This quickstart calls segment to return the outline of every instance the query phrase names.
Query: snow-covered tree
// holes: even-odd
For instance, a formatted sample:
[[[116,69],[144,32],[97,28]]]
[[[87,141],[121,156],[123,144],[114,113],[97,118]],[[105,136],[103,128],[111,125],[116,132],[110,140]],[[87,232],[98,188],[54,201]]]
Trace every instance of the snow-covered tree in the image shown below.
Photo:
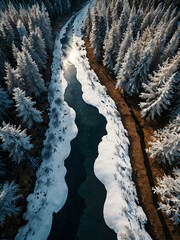
[[[14,60],[16,61],[18,57],[18,53],[20,52],[17,46],[13,43],[12,44],[12,51]]]
[[[172,58],[170,62],[168,58],[167,60],[163,65],[159,67],[159,70],[152,75],[149,76],[150,81],[146,84],[142,84],[145,91],[140,94],[141,98],[146,100],[146,102],[141,102],[140,104],[142,117],[146,116],[147,117],[153,120],[158,114],[159,116],[162,114],[163,110],[167,109],[171,104],[171,100],[173,96],[174,91],[174,87],[178,82],[179,80],[177,72],[179,66],[180,60],[180,51],[179,51],[174,58]]]
[[[34,100],[33,102],[31,97],[27,97],[25,96],[25,92],[18,88],[15,88],[14,91],[14,98],[16,103],[16,107],[18,112],[18,117],[22,117],[22,123],[27,123],[27,128],[29,128],[30,129],[34,123],[39,123],[43,121],[41,114],[42,113],[33,106],[37,103]]]
[[[5,68],[6,74],[5,78],[4,78],[6,82],[8,90],[9,93],[12,94],[13,90],[15,87],[19,87],[22,88],[23,86],[23,82],[21,82],[20,77],[18,74],[19,73],[15,70],[17,69],[12,68],[8,62],[5,63]]]
[[[123,60],[121,68],[120,68],[116,78],[117,79],[116,88],[120,89],[123,88],[127,92],[128,82],[132,74],[136,64],[136,52],[137,48],[133,48],[137,45],[133,44],[131,44],[131,45],[126,54],[125,55],[124,60]]]
[[[19,125],[18,129],[14,126],[12,126],[3,122],[3,126],[1,127],[0,128],[0,137],[2,141],[2,142],[1,146],[4,151],[6,150],[7,151],[10,153],[9,155],[15,163],[19,164],[23,159],[25,157],[27,157],[28,153],[32,148],[33,146],[30,142],[30,136],[27,135],[26,130],[21,130]]]
[[[169,175],[164,175],[162,179],[161,178],[157,178],[158,183],[156,187],[153,188],[154,193],[156,193],[160,195],[161,201],[159,204],[159,209],[166,213],[168,215],[175,225],[177,225],[180,221],[180,169],[173,169],[173,177]]]
[[[36,64],[33,60],[31,56],[28,51],[24,48],[22,48],[22,53],[21,51],[18,55],[17,62],[17,67],[18,73],[20,76],[20,77],[24,79],[26,84],[26,93],[29,95],[34,94],[36,97],[41,96],[39,95],[47,90],[44,84],[44,81],[40,73]]]
[[[50,51],[52,48],[52,33],[51,33],[52,31],[51,24],[50,20],[49,15],[44,4],[45,3],[42,3],[41,10],[39,13],[38,11],[39,17],[38,21],[39,25],[38,25],[42,32],[43,40],[44,38],[47,49],[48,50]]]
[[[11,183],[5,182],[4,184],[0,183],[0,210],[1,208],[0,215],[0,224],[3,225],[6,219],[6,217],[13,216],[17,214],[18,214],[20,209],[16,206],[16,201],[22,197],[22,195],[17,193],[19,192],[19,187],[16,183],[12,182]]]
[[[105,36],[104,43],[104,47],[103,45],[104,50],[103,61],[103,65],[108,67],[109,69],[113,71],[113,69],[115,66],[116,61],[118,53],[120,38],[119,25],[117,24],[113,24],[110,30],[110,32],[107,28],[106,38]]]
[[[95,8],[92,17],[92,30],[90,34],[90,39],[91,47],[92,47],[95,54],[98,59],[101,57],[103,47],[103,43],[106,31],[106,25],[104,16],[99,15],[97,8]]]
[[[123,0],[117,0],[114,7],[113,6],[112,18],[114,22],[117,22],[119,19],[123,10],[123,4],[125,4]]]
[[[178,115],[175,119],[162,129],[160,129],[154,132],[154,134],[153,138],[151,142],[149,142],[149,147],[146,151],[150,153],[151,158],[155,159],[158,162],[162,162],[171,165],[175,164],[180,162],[180,115]]]
[[[121,43],[120,45],[118,54],[115,67],[114,68],[114,72],[116,76],[117,74],[118,73],[122,63],[125,55],[131,45],[133,41],[133,33],[131,27],[128,27],[128,28],[125,34],[124,38]]]
[[[28,33],[22,21],[19,19],[17,23],[17,29],[21,40],[23,39],[23,35],[24,36],[28,37]]]
[[[174,33],[172,37],[165,48],[163,53],[161,57],[161,62],[165,61],[169,58],[173,57],[176,53],[178,49],[180,40],[180,26]]]
[[[128,94],[130,95],[139,94],[141,91],[142,85],[143,83],[146,84],[148,79],[148,74],[150,70],[150,66],[152,59],[152,44],[151,41],[140,57],[140,59],[135,68],[128,82],[127,91]]]

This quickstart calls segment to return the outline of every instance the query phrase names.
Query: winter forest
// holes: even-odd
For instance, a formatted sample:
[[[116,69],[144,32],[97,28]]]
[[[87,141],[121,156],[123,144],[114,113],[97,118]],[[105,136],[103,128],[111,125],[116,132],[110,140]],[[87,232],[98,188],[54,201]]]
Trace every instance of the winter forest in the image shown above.
[[[98,63],[107,69],[114,80],[114,87],[123,98],[138,109],[140,116],[145,122],[145,128],[153,128],[153,133],[147,142],[147,146],[144,150],[149,158],[157,165],[161,172],[161,176],[156,176],[155,184],[151,189],[153,195],[157,195],[158,203],[157,211],[162,212],[172,224],[178,233],[180,217],[180,82],[180,1],[172,0],[94,0],[92,5],[87,3],[85,16],[82,29],[83,36],[89,43]],[[56,98],[55,103],[56,107],[50,112],[50,103],[54,95],[53,88],[49,87],[52,71],[54,43],[58,31],[75,12],[79,11],[86,1],[76,0],[27,0],[13,0],[9,1],[1,0],[0,5],[0,150],[0,239],[15,239],[18,229],[24,225],[23,215],[26,211],[28,194],[32,193],[38,178],[36,174],[44,159],[48,159],[51,152],[54,139],[54,135],[50,134],[46,138],[46,133],[50,119],[55,130],[60,115],[57,109],[61,109],[62,99]],[[130,235],[120,239],[137,239]]]

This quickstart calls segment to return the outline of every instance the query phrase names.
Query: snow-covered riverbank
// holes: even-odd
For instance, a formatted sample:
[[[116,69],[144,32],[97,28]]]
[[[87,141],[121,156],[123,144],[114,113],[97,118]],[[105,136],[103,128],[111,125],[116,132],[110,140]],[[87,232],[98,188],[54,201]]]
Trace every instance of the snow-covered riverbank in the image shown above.
[[[37,178],[35,186],[34,192],[28,196],[27,201],[28,201],[27,210],[23,217],[28,221],[24,227],[20,228],[15,240],[44,240],[48,238],[52,223],[52,216],[53,212],[58,212],[62,207],[66,201],[68,190],[64,178],[65,178],[66,170],[64,166],[64,161],[68,156],[71,150],[70,143],[73,138],[77,135],[77,128],[75,124],[75,113],[73,109],[69,108],[67,104],[64,100],[64,94],[67,84],[64,78],[61,66],[61,40],[66,30],[67,25],[73,19],[70,19],[57,36],[54,49],[51,80],[48,91],[49,92],[48,96],[50,105],[49,114],[50,121],[49,123],[49,127],[46,133],[46,138],[44,142],[44,148],[42,152],[42,163],[36,174]]]
[[[73,51],[69,57],[70,62],[77,68],[77,78],[80,82],[82,84],[83,98],[87,103],[98,108],[100,113],[105,116],[107,122],[106,131],[107,129],[107,134],[99,145],[99,155],[94,165],[95,174],[104,185],[107,191],[106,201],[104,207],[104,217],[107,225],[115,231],[118,239],[151,239],[145,229],[146,217],[142,209],[138,204],[136,189],[133,181],[132,180],[132,169],[128,153],[128,148],[129,142],[127,136],[127,132],[123,126],[114,102],[107,94],[106,89],[100,83],[95,73],[90,68],[88,60],[86,56],[86,51],[81,30],[86,9],[84,8],[77,16],[74,22]]]

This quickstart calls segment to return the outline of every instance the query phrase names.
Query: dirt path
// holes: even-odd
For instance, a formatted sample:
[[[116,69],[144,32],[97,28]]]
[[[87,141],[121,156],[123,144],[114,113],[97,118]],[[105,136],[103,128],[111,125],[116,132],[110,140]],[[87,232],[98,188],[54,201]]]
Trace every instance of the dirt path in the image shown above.
[[[134,169],[133,179],[135,182],[139,198],[140,204],[143,208],[148,218],[147,229],[153,239],[162,240],[174,240],[179,239],[179,235],[177,229],[175,229],[171,222],[161,211],[157,211],[158,205],[158,198],[156,194],[152,194],[152,188],[156,182],[156,176],[163,176],[164,171],[147,156],[145,149],[150,138],[153,134],[153,128],[147,125],[144,120],[140,116],[139,111],[134,107],[130,105],[128,99],[125,99],[119,91],[115,89],[115,80],[109,71],[99,63],[97,61],[90,46],[88,39],[85,39],[87,51],[87,56],[89,59],[91,67],[95,72],[99,78],[101,83],[106,86],[108,94],[110,95],[115,102],[118,110],[120,112],[123,123],[128,132],[130,143],[129,152],[133,169]]]

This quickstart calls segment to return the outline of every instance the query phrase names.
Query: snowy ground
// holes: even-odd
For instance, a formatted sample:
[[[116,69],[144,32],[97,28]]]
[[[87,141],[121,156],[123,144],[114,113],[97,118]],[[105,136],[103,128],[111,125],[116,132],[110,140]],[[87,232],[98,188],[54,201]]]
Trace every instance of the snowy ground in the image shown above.
[[[52,216],[53,212],[58,212],[62,207],[66,201],[68,190],[65,181],[66,168],[64,166],[64,161],[68,156],[70,152],[70,141],[77,136],[77,128],[75,124],[75,113],[73,109],[69,108],[67,104],[64,100],[64,92],[67,84],[63,76],[63,73],[61,67],[61,44],[60,40],[62,39],[67,27],[68,23],[67,23],[60,32],[56,39],[54,51],[54,57],[52,67],[52,75],[49,90],[50,113],[49,116],[50,117],[49,128],[46,133],[46,138],[44,142],[44,148],[42,152],[42,163],[37,172],[37,180],[35,186],[34,193],[29,195],[27,199],[28,203],[26,212],[24,217],[28,222],[24,227],[20,228],[15,240],[45,240],[49,235],[52,223]]]
[[[81,29],[83,24],[84,15],[86,11],[85,7],[77,16],[74,22],[74,28],[72,52],[70,53],[69,60],[77,68],[77,79],[82,84],[83,98],[85,102],[98,108],[99,112],[106,118],[107,122],[106,131],[107,129],[107,135],[103,137],[102,141],[99,145],[98,150],[99,155],[95,162],[94,170],[97,177],[104,185],[107,191],[106,201],[104,207],[104,215],[105,221],[109,227],[113,229],[117,234],[117,239],[134,239],[138,240],[143,239],[151,239],[149,235],[145,230],[144,225],[146,222],[146,217],[142,209],[138,204],[137,194],[134,183],[132,180],[132,169],[128,153],[128,148],[129,142],[127,136],[127,132],[123,126],[115,105],[114,101],[107,95],[106,88],[100,84],[96,74],[90,68],[88,60],[86,56],[86,51],[84,42],[82,39]]]
[[[115,231],[118,239],[151,239],[144,227],[147,218],[138,203],[137,194],[132,178],[132,170],[128,153],[128,142],[127,133],[123,126],[115,105],[114,101],[107,95],[105,87],[100,84],[98,79],[94,72],[90,69],[83,40],[82,39],[81,29],[86,9],[85,7],[77,16],[74,23],[73,49],[69,57],[69,61],[77,68],[77,78],[82,85],[83,95],[83,99],[89,104],[98,108],[100,113],[107,119],[107,135],[103,137],[102,141],[99,145],[98,149],[99,155],[96,160],[94,169],[96,175],[105,186],[107,193],[104,209],[104,217],[107,225]],[[60,210],[66,201],[68,189],[64,180],[66,172],[64,165],[64,161],[70,153],[70,141],[77,135],[77,129],[74,122],[75,118],[75,113],[64,101],[64,92],[67,84],[63,75],[62,61],[61,40],[66,30],[68,22],[60,32],[56,40],[54,52],[54,59],[52,67],[52,77],[49,89],[50,113],[50,118],[49,129],[47,130],[42,157],[43,161],[37,173],[37,179],[34,191],[27,199],[28,202],[27,211],[23,217],[28,221],[24,227],[20,228],[15,240],[20,240],[24,239],[29,240],[43,240],[47,239],[51,228],[52,220],[52,213]]]

